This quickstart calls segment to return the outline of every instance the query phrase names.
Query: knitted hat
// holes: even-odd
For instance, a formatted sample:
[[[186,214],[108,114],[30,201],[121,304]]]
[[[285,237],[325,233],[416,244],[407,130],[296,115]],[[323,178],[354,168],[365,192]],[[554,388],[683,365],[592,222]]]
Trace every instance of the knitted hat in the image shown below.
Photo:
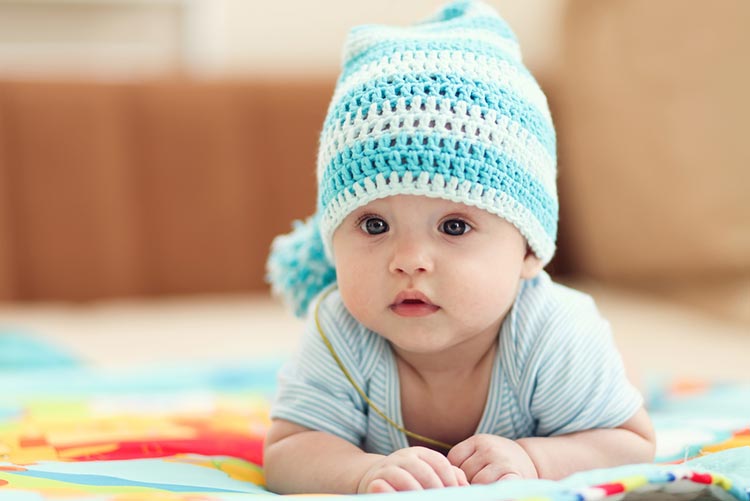
[[[413,194],[437,197],[482,208],[509,221],[518,228],[537,257],[546,265],[554,255],[558,214],[556,186],[556,138],[545,95],[522,62],[517,39],[509,27],[492,8],[478,1],[462,0],[450,3],[429,20],[409,27],[366,25],[352,28],[344,47],[343,70],[336,87],[321,134],[317,166],[318,190],[317,213],[304,223],[296,223],[293,233],[275,239],[268,264],[269,278],[275,292],[283,295],[302,316],[312,298],[335,279],[331,246],[333,232],[351,211],[376,199],[398,194]]]

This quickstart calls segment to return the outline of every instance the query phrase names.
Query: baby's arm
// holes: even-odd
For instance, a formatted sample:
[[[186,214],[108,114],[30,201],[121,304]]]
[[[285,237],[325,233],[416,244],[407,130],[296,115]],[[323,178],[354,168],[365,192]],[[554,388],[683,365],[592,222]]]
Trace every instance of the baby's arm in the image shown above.
[[[619,427],[610,429],[593,429],[552,437],[529,437],[516,441],[522,446],[534,463],[540,478],[551,479],[559,479],[576,472],[596,468],[602,468],[632,463],[653,462],[655,451],[655,434],[649,417],[645,409],[641,408],[635,415]]]
[[[299,493],[350,493],[383,492],[467,485],[466,477],[460,469],[453,467],[447,459],[439,453],[422,447],[412,447],[397,451],[388,456],[367,453],[345,440],[325,432],[311,430],[285,420],[277,419],[273,423],[266,439],[264,454],[264,465],[267,488],[275,492],[284,494]]]

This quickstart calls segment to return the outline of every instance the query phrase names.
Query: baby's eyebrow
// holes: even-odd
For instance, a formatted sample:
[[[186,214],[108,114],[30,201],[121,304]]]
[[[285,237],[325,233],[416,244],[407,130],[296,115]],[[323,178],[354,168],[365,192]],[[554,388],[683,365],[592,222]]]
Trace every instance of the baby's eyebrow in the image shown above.
[[[371,212],[375,212],[371,206],[367,205],[359,207],[353,211],[353,213],[358,214],[363,214]]]
[[[456,215],[476,218],[479,215],[483,214],[485,211],[476,207],[465,205],[464,204],[447,211],[447,215]]]
[[[374,208],[367,206],[358,208],[351,213],[354,219],[358,219],[366,215],[380,215],[380,211],[374,209]]]

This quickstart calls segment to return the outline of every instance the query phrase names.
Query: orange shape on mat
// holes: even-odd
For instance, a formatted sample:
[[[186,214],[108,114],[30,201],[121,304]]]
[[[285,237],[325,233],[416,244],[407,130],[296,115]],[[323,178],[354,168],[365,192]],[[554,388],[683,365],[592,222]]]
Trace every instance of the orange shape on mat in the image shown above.
[[[118,450],[119,445],[115,443],[111,443],[109,444],[102,444],[83,446],[79,447],[59,448],[58,452],[60,460],[66,460],[96,456],[104,455]]]
[[[670,393],[677,395],[687,395],[703,393],[707,391],[710,386],[706,381],[685,379],[681,379],[673,382],[670,389]]]
[[[750,434],[740,433],[723,442],[703,447],[702,452],[711,453],[718,452],[723,450],[747,446],[750,446]]]

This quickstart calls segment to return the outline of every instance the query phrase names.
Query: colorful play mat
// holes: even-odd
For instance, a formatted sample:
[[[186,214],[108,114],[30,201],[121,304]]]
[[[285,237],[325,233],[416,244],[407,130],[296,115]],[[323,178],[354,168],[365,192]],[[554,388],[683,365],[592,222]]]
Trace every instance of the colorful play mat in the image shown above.
[[[268,412],[280,360],[257,360],[238,365],[203,367],[188,365],[108,371],[87,367],[55,348],[26,336],[0,332],[0,500],[80,500],[135,501],[139,500],[218,501],[274,496],[263,488],[262,441],[269,423]],[[648,396],[648,405],[657,430],[658,448],[656,463],[582,472],[561,481],[524,480],[503,482],[492,485],[381,495],[378,499],[394,497],[406,501],[434,499],[568,501],[643,499],[683,501],[716,499],[750,501],[750,384],[663,379],[655,383]]]

